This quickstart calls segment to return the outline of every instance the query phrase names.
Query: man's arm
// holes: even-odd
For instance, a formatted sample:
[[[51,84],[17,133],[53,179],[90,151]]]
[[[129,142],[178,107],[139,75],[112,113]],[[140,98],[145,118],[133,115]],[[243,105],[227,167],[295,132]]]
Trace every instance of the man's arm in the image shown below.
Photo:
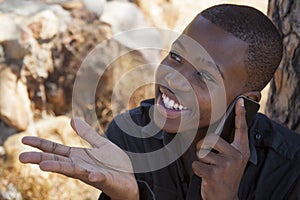
[[[75,119],[70,123],[77,134],[91,144],[93,148],[87,148],[71,147],[63,145],[47,140],[36,137],[24,137],[22,141],[25,144],[42,150],[42,152],[25,152],[21,154],[19,158],[21,162],[26,163],[38,164],[43,171],[53,172],[57,173],[80,180],[104,192],[112,198],[110,199],[131,199],[135,200],[139,199],[139,193],[137,183],[133,174],[132,166],[129,158],[121,149],[105,138],[102,137],[84,122],[79,119]]]

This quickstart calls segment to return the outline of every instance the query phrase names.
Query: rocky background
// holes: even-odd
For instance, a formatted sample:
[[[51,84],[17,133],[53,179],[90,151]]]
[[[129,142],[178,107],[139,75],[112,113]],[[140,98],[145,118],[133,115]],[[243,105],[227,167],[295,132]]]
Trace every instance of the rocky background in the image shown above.
[[[20,139],[26,135],[35,135],[69,145],[78,146],[88,145],[76,136],[69,124],[70,117],[75,114],[85,119],[101,134],[113,117],[111,109],[111,96],[115,85],[123,74],[138,66],[159,60],[164,53],[132,50],[132,44],[127,41],[113,39],[115,34],[132,29],[151,26],[180,31],[201,10],[212,5],[225,2],[252,5],[266,13],[267,7],[267,0],[246,1],[237,1],[162,0],[107,1],[101,0],[0,0],[0,169],[0,200],[25,199],[97,199],[100,192],[75,180],[69,179],[59,175],[40,171],[38,167],[33,165],[24,165],[18,162],[18,156],[20,152],[31,149],[20,144]],[[121,101],[126,95],[123,89],[134,82],[134,78],[127,80],[127,84],[119,87],[114,101],[118,112],[138,105],[141,99],[153,97],[153,89],[150,83],[136,89],[129,103]],[[98,81],[100,74],[101,78],[93,103],[85,98],[90,85],[86,84],[79,85],[80,96],[74,100],[73,88],[75,79],[79,76],[85,76],[91,81]],[[139,71],[139,76],[152,79],[153,69]],[[82,73],[77,73],[83,63],[88,66],[92,66]],[[151,39],[159,41],[160,34],[155,34],[148,37],[159,37]],[[95,108],[96,117],[90,114]],[[100,43],[101,47],[91,51]],[[119,57],[124,52],[131,52]],[[85,60],[88,55],[89,59]]]

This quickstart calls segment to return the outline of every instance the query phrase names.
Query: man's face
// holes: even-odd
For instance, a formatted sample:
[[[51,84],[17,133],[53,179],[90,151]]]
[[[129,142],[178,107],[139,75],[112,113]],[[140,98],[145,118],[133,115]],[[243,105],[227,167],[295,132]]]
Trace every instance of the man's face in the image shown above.
[[[185,30],[184,32],[173,44],[170,52],[158,68],[156,72],[156,105],[154,111],[154,120],[156,124],[166,132],[173,133],[189,130],[205,128],[220,118],[234,98],[243,92],[246,79],[246,69],[244,65],[244,59],[247,48],[247,44],[229,33],[223,30],[201,16],[197,16],[193,21]]]

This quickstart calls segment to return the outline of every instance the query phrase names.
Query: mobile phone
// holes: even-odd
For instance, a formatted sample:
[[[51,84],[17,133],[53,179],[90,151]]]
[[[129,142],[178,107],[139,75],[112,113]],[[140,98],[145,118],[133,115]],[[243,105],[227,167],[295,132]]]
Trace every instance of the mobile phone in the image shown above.
[[[239,98],[243,98],[246,112],[246,121],[249,128],[252,124],[253,120],[260,107],[259,103],[243,95],[239,95],[241,96],[236,97],[232,103],[230,105],[221,120],[216,129],[215,133],[217,134],[229,143],[232,143],[234,139],[235,129],[235,105],[237,101]]]

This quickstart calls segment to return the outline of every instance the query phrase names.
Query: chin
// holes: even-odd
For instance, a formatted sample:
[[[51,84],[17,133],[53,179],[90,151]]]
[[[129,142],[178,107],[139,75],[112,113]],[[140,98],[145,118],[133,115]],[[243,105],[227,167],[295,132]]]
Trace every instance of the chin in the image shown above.
[[[172,119],[170,119],[166,118],[159,113],[160,112],[155,109],[154,110],[154,121],[156,125],[157,126],[162,130],[168,133],[175,134],[179,132],[184,132],[198,129],[198,126],[193,125],[191,124],[187,124],[183,122],[182,122],[180,118]]]
[[[160,125],[157,124],[158,127],[159,125],[159,128],[166,132],[171,134],[175,134],[179,132],[179,127],[174,127],[174,125],[170,125],[167,123],[163,125],[158,124]]]

